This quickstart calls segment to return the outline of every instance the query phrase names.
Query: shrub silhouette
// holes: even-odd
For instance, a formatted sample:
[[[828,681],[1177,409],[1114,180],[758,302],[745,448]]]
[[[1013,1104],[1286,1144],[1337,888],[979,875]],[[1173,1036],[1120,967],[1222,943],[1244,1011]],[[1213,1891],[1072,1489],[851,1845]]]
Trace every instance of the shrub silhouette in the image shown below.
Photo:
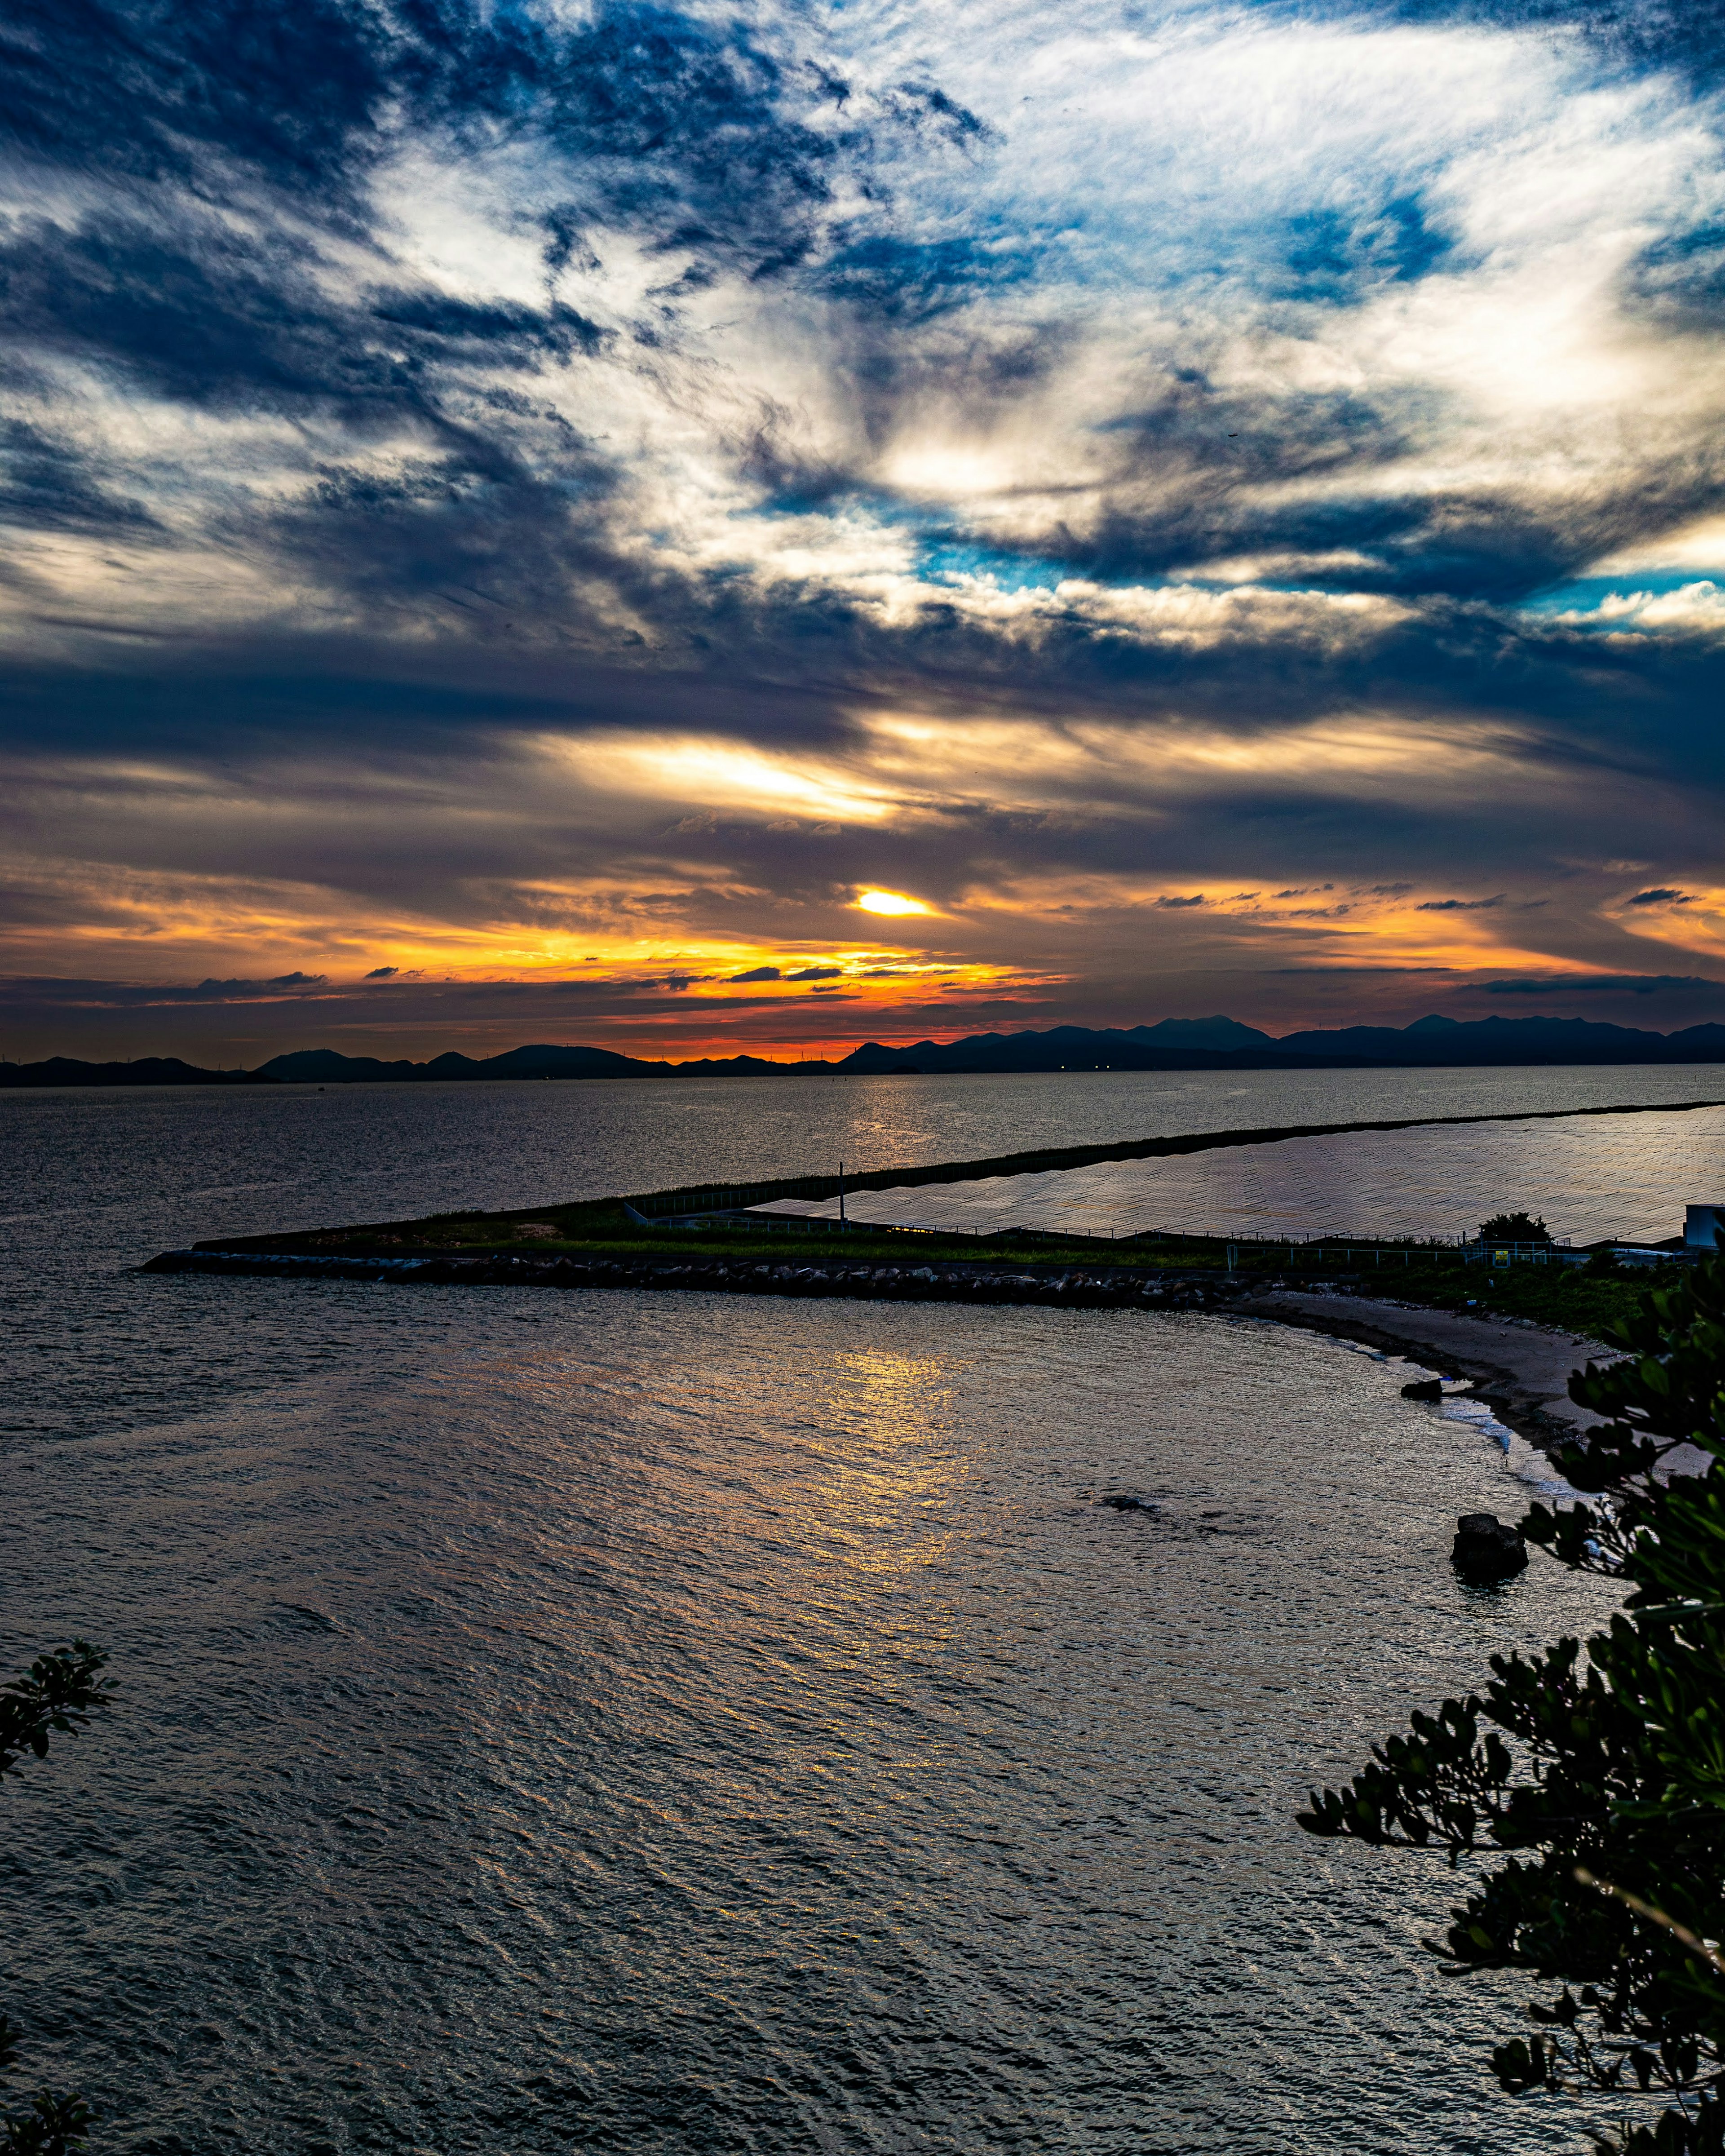
[[[1481,1241],[1548,1243],[1553,1239],[1543,1218],[1534,1219],[1524,1211],[1496,1214],[1481,1224],[1477,1233]]]
[[[26,1674],[0,1691],[0,1779],[14,1771],[26,1753],[45,1758],[52,1734],[73,1734],[110,1703],[111,1681],[99,1676],[108,1658],[81,1640],[37,1659]],[[83,2097],[41,2090],[35,2093],[28,2110],[0,2122],[0,2156],[64,2156],[85,2138],[93,2117]],[[0,2015],[0,2080],[10,2080],[15,2071],[19,2031]]]
[[[1662,1473],[1674,1447],[1687,1442],[1715,1459],[1725,1450],[1725,1262],[1712,1261],[1679,1284],[1653,1290],[1611,1331],[1629,1359],[1572,1377],[1570,1397],[1609,1419],[1550,1456],[1584,1499],[1568,1512],[1533,1506],[1521,1530],[1569,1568],[1609,1575],[1630,1590],[1608,1630],[1586,1641],[1561,1639],[1540,1655],[1493,1656],[1491,1682],[1384,1742],[1347,1790],[1315,1794],[1299,1822],[1312,1833],[1468,1858],[1506,1856],[1455,1910],[1445,1938],[1434,1946],[1452,1972],[1517,1969],[1563,1988],[1528,2007],[1534,2031],[1500,2046],[1492,2063],[1506,2092],[1559,2091],[1624,2099],[1622,2118],[1591,2129],[1594,2148],[1620,2156],[1719,2156],[1725,2148],[1725,1476]]]

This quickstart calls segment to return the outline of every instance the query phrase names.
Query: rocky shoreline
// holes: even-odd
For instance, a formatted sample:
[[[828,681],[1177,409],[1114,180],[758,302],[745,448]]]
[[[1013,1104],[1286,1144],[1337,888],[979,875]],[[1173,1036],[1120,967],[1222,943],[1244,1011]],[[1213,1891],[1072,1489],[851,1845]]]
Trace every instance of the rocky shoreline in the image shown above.
[[[1013,1267],[947,1261],[910,1265],[830,1262],[798,1264],[772,1260],[539,1257],[511,1255],[381,1256],[200,1248],[162,1252],[140,1269],[153,1273],[198,1273],[423,1284],[659,1290],[1102,1308],[1205,1309],[1229,1307],[1248,1292],[1245,1282],[1225,1276],[1153,1274],[1123,1268]]]

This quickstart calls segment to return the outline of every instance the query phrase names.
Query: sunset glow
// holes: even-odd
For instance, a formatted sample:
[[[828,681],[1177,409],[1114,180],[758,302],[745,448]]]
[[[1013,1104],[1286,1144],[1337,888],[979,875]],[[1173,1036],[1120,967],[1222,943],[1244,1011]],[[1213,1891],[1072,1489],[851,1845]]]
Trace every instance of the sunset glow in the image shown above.
[[[906,916],[927,914],[932,910],[921,901],[903,895],[880,890],[869,890],[860,894],[856,901],[860,910],[882,916]]]

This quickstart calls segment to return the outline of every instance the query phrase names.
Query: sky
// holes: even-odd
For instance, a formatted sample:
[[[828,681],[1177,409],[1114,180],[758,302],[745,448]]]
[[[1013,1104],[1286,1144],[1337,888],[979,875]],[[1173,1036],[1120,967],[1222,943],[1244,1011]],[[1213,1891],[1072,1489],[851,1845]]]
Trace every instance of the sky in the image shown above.
[[[1725,1017],[1721,716],[1725,669],[1725,17],[1692,5],[1094,0],[1081,10],[989,0],[669,5],[478,0],[14,0],[1,32],[0,1055],[184,1054],[232,1065],[305,1045],[395,1055],[587,1040],[642,1055],[841,1051],[859,1041],[1229,1014],[1270,1030],[1446,1014],[1591,1016],[1663,1029]]]

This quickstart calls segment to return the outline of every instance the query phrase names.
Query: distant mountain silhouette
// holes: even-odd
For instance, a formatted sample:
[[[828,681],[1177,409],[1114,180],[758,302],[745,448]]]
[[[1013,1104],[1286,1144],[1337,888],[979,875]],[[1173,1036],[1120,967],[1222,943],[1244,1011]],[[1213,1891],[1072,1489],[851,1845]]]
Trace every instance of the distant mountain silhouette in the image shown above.
[[[424,1063],[348,1056],[328,1049],[294,1051],[276,1056],[259,1068],[269,1078],[292,1082],[398,1082],[428,1081],[511,1079],[573,1079],[675,1075],[793,1075],[798,1067],[746,1055],[724,1059],[697,1059],[678,1063],[636,1059],[593,1046],[542,1045],[521,1047],[489,1058],[473,1059],[452,1050]],[[816,1065],[801,1067],[825,1070],[832,1066]]]
[[[1725,1058],[1725,1024],[1697,1025],[1668,1035],[1598,1021],[1538,1017],[1510,1019],[1496,1015],[1468,1023],[1432,1014],[1403,1029],[1362,1027],[1298,1033],[1282,1037],[1276,1045],[1281,1053],[1303,1055],[1342,1053],[1395,1062],[1428,1064],[1613,1062],[1644,1060],[1710,1060]]]
[[[1121,1029],[1065,1026],[896,1047],[868,1042],[837,1062],[783,1063],[749,1055],[674,1062],[642,1060],[593,1046],[527,1045],[481,1060],[450,1051],[423,1063],[348,1055],[327,1048],[285,1052],[250,1072],[206,1071],[173,1058],[98,1064],[59,1057],[27,1065],[0,1062],[0,1086],[401,1082],[754,1075],[795,1075],[1015,1072],[1486,1066],[1725,1062],[1725,1025],[1707,1023],[1668,1034],[1595,1021],[1538,1017],[1460,1021],[1433,1014],[1403,1029],[1365,1026],[1302,1031],[1277,1038],[1219,1014]]]
[[[128,1062],[92,1063],[64,1057],[24,1064],[0,1061],[0,1086],[126,1086],[267,1084],[273,1081],[264,1073],[255,1071],[214,1071],[191,1065],[177,1058],[147,1058]]]
[[[1256,1048],[1276,1049],[1277,1044],[1272,1036],[1223,1015],[1196,1019],[1165,1019],[1153,1026],[1140,1025],[1129,1029],[1130,1037],[1153,1045],[1209,1050],[1230,1051]]]
[[[272,1058],[259,1068],[271,1078],[292,1082],[397,1082],[429,1080],[616,1076],[667,1069],[593,1046],[523,1046],[492,1057],[476,1060],[451,1050],[424,1063],[348,1055],[327,1049],[292,1051]]]
[[[1368,1027],[1302,1031],[1277,1039],[1221,1017],[1122,1030],[1058,1027],[1042,1032],[983,1034],[947,1044],[927,1040],[896,1048],[867,1043],[836,1067],[863,1073],[912,1066],[925,1072],[1040,1071],[1081,1069],[1165,1070],[1390,1066],[1426,1067],[1707,1061],[1725,1060],[1725,1025],[1702,1024],[1668,1035],[1595,1021],[1534,1017],[1459,1021],[1433,1014],[1404,1028]]]

